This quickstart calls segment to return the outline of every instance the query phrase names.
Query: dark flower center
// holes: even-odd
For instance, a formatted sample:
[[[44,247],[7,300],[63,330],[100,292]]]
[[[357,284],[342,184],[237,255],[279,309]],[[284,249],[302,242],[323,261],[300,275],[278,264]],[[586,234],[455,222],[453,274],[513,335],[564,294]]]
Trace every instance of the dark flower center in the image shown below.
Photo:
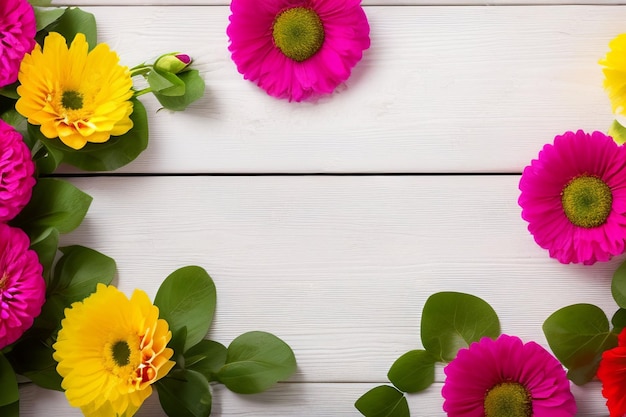
[[[121,367],[128,365],[130,362],[130,347],[126,341],[118,341],[112,345],[111,349],[111,353],[114,360],[117,365]]]
[[[83,105],[83,99],[82,95],[78,92],[70,90],[63,92],[62,96],[61,101],[62,106],[66,109],[73,110],[78,110],[82,109]]]
[[[485,394],[484,403],[485,417],[530,417],[533,415],[532,410],[532,403],[530,394],[523,385],[516,382],[504,382],[494,386]]]
[[[294,7],[283,11],[278,14],[273,22],[272,33],[274,43],[281,51],[286,56],[298,62],[304,61],[316,54],[323,44],[325,35],[323,25],[317,13],[309,8],[303,7]]]
[[[607,184],[598,177],[586,175],[582,175],[570,181],[565,187],[562,192],[562,203],[565,214],[572,224],[585,228],[591,228],[599,226],[605,223],[610,213],[613,199],[611,190]]]

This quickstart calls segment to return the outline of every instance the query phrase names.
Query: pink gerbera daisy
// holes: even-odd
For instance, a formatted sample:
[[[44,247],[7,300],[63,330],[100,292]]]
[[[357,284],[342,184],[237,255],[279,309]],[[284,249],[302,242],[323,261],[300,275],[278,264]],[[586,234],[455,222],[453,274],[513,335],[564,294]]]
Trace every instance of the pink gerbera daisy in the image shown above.
[[[580,130],[575,133],[569,132],[556,137],[553,145],[547,144],[532,163],[524,169],[519,185],[521,192],[518,202],[522,209],[522,218],[529,223],[528,229],[539,246],[549,250],[550,256],[564,263],[577,263],[592,264],[598,261],[606,261],[624,251],[626,232],[626,147],[617,145],[610,137],[600,132],[588,134]]]
[[[362,57],[362,52],[370,46],[368,20],[358,0],[232,0],[230,22],[227,32],[231,42],[229,48],[238,70],[245,78],[255,82],[271,96],[298,101],[309,98],[313,95],[330,93],[341,83],[349,77],[351,70]]]
[[[25,54],[31,52],[35,45],[36,23],[33,8],[27,0],[0,0],[0,87],[13,83],[17,80],[20,64]]]
[[[446,378],[441,392],[444,399],[443,410],[451,417],[570,417],[576,414],[577,408],[563,367],[551,354],[535,342],[523,343],[518,337],[502,335],[496,340],[485,338],[471,344],[468,348],[459,350],[457,357],[444,368]]]
[[[22,136],[8,124],[0,119],[0,222],[5,222],[14,218],[30,200],[32,193],[32,189],[36,182],[33,176],[35,169],[30,150],[24,142]]]
[[[42,274],[43,269],[35,252],[29,248],[30,242],[28,237],[21,229],[11,227],[0,222],[0,349],[16,341],[32,325],[35,318],[40,314],[41,308],[45,300],[45,284]]]

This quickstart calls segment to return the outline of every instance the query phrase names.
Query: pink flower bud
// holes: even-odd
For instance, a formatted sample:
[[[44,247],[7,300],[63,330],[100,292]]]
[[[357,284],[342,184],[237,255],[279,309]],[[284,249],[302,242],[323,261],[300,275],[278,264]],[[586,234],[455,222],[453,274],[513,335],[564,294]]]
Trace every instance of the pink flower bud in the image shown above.
[[[161,71],[175,74],[179,73],[185,69],[191,64],[192,60],[188,55],[179,53],[171,53],[160,56],[156,61],[153,68]]]

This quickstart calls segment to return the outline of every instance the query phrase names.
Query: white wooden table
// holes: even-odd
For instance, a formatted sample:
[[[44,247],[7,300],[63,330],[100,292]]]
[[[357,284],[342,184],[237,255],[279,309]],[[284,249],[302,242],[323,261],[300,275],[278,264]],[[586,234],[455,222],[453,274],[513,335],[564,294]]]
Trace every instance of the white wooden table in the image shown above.
[[[228,1],[219,0],[56,0],[55,5],[79,5],[97,16],[100,40],[108,43],[129,67],[168,51],[183,51],[192,55],[207,84],[207,95],[184,113],[158,112],[156,100],[146,99],[152,133],[149,148],[135,162],[113,174],[75,177],[71,181],[95,198],[87,218],[77,231],[64,237],[63,244],[83,244],[111,256],[118,262],[118,286],[128,294],[138,286],[153,296],[162,280],[176,268],[196,263],[212,275],[218,290],[217,315],[209,337],[225,344],[247,330],[265,330],[278,335],[293,347],[299,364],[296,376],[260,395],[243,396],[215,387],[213,416],[324,417],[359,416],[353,401],[372,387],[387,382],[386,373],[395,359],[408,350],[420,348],[419,326],[421,309],[429,294],[444,290],[468,292],[486,299],[499,314],[503,332],[547,345],[540,326],[559,307],[579,302],[595,303],[611,315],[615,308],[609,289],[612,273],[625,257],[590,267],[559,264],[533,242],[517,206],[519,174],[545,143],[567,130],[607,130],[612,117],[597,61],[607,51],[609,39],[626,30],[626,8],[617,0],[435,0],[363,0],[371,27],[372,45],[341,91],[316,103],[290,103],[270,97],[238,74],[227,49]],[[27,386],[22,389],[22,416],[78,416],[61,394]],[[441,406],[442,367],[437,368],[437,382],[422,394],[408,395],[413,416],[444,416]],[[580,416],[608,416],[598,382],[574,389]],[[155,394],[137,415],[164,416]]]

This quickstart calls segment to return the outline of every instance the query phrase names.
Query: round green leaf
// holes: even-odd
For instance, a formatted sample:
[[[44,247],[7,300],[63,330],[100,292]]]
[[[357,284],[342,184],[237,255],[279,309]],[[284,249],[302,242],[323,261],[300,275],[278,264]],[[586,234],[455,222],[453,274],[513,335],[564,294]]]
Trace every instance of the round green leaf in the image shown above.
[[[383,385],[374,388],[363,395],[356,401],[355,406],[361,414],[367,417],[411,417],[406,398],[403,394],[395,388],[387,385]]]
[[[421,337],[424,348],[435,358],[440,361],[447,362],[454,360],[459,349],[468,347],[472,342],[478,341],[484,337],[496,338],[500,333],[500,327],[497,315],[490,305],[478,297],[467,294],[455,292],[440,292],[430,296],[424,305],[421,322]]]
[[[167,109],[175,111],[184,111],[189,105],[203,96],[205,89],[205,85],[204,81],[197,70],[190,70],[176,75],[184,83],[185,87],[184,94],[176,96],[162,94],[158,92],[153,92],[153,93],[162,106]]]
[[[611,291],[614,299],[618,306],[622,308],[626,308],[626,261],[618,267],[613,275],[611,286]]]
[[[111,171],[119,168],[134,160],[147,148],[149,138],[147,114],[144,106],[138,99],[132,99],[133,105],[133,112],[130,117],[133,123],[133,128],[123,135],[119,136],[113,136],[105,143],[89,143],[80,150],[75,150],[66,146],[58,139],[48,139],[44,137],[40,139],[44,146],[55,155],[60,153],[64,162],[86,171]]]
[[[436,360],[431,354],[424,350],[414,350],[406,353],[396,360],[388,373],[388,377],[395,387],[404,392],[411,393],[418,392],[427,388],[434,382],[435,376],[435,364]]]
[[[612,332],[619,335],[624,327],[626,327],[626,309],[620,308],[614,314],[611,319],[611,324],[613,325],[613,329]]]
[[[295,371],[297,366],[295,356],[292,350],[284,341],[269,333],[256,331],[243,334],[232,341],[228,348],[228,353],[226,363],[220,370],[218,376],[220,381],[233,392],[245,394],[258,393],[264,391],[279,381],[289,378]]]
[[[65,10],[61,8],[51,8],[33,7],[35,15],[36,25],[36,30],[38,31],[43,29],[54,22],[65,13]]]
[[[159,309],[160,317],[167,321],[173,334],[177,334],[180,328],[186,327],[186,334],[185,351],[202,340],[207,334],[213,319],[216,303],[216,289],[212,279],[205,270],[197,266],[188,266],[179,269],[170,274],[161,285],[156,295],[154,303]]]
[[[617,346],[617,336],[610,331],[608,318],[600,308],[590,304],[575,304],[561,309],[552,314],[543,324],[543,330],[550,347],[554,354],[568,370],[568,376],[576,385],[581,385],[589,381],[594,377],[603,351]]]
[[[168,416],[185,417],[206,417],[211,414],[212,398],[209,383],[202,374],[191,370],[177,370],[171,372],[165,377],[156,382],[156,386],[161,406]]]
[[[204,375],[207,380],[212,381],[218,381],[217,375],[220,369],[225,365],[227,358],[227,348],[218,342],[204,339],[184,353],[185,368],[199,372]]]
[[[69,46],[77,33],[83,33],[89,45],[90,50],[96,46],[97,42],[97,36],[96,21],[94,15],[84,11],[76,7],[68,7],[62,15],[52,22],[45,28],[45,32],[58,32],[65,38],[68,45]]]

